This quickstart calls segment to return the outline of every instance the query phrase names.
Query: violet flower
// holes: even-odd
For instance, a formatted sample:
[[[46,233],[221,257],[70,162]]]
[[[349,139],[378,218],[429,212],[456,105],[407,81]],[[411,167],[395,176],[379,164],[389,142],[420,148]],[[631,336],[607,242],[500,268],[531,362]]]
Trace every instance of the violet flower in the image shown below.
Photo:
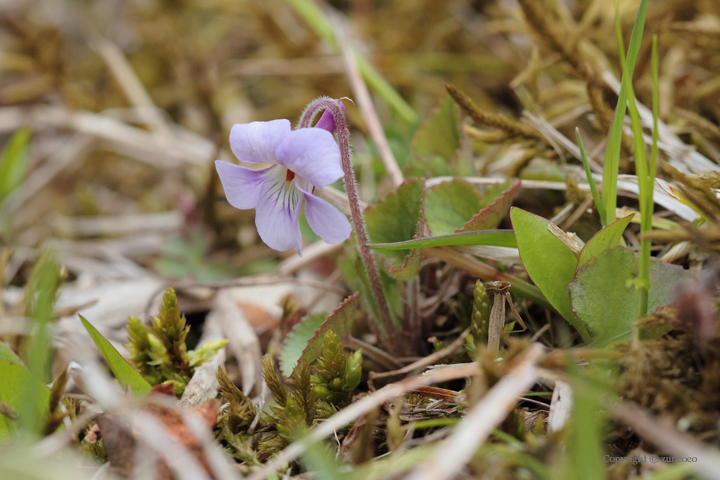
[[[302,239],[299,223],[300,209],[305,204],[305,216],[311,229],[328,244],[342,243],[351,234],[351,227],[346,217],[329,203],[313,194],[316,190],[331,184],[343,176],[340,150],[331,132],[334,127],[332,116],[326,118],[329,111],[318,121],[317,128],[303,128],[291,130],[290,122],[286,119],[233,125],[230,135],[231,152],[242,162],[274,164],[269,167],[256,170],[217,160],[215,164],[229,203],[237,209],[256,209],[255,223],[261,239],[271,248],[281,251],[293,249],[301,256]]]

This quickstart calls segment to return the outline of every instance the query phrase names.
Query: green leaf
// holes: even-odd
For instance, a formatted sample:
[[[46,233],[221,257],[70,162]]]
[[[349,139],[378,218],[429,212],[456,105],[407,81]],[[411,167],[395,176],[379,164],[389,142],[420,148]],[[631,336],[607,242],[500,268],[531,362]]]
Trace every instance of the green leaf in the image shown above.
[[[396,265],[386,265],[388,273],[393,277],[399,280],[411,280],[416,276],[420,268],[422,260],[422,255],[421,250],[412,250],[411,255],[408,255],[403,263]]]
[[[420,179],[411,179],[402,184],[384,198],[367,207],[364,216],[370,243],[390,243],[408,240],[416,237],[420,233],[423,216],[424,181]],[[420,265],[419,253],[413,253],[409,249],[401,250],[386,251],[382,253],[388,260],[388,272],[404,279],[412,278],[416,275]]]
[[[36,424],[47,414],[49,406],[50,389],[22,365],[0,358],[0,401],[5,402],[22,415],[33,415]],[[15,428],[15,423],[0,414],[0,439],[6,437],[9,431]],[[28,423],[27,419],[22,423]]]
[[[427,190],[425,201],[425,216],[430,233],[437,235],[447,235],[458,231],[482,209],[483,198],[477,191],[473,185],[463,180],[457,179],[452,181],[444,182]]]
[[[461,127],[461,118],[457,107],[451,96],[447,95],[442,103],[421,125],[414,135],[411,148],[414,155],[421,157],[439,157],[449,163],[459,156],[463,141]]]
[[[585,326],[574,314],[570,301],[568,286],[573,279],[577,263],[577,259],[571,250],[548,230],[549,222],[545,219],[513,206],[510,214],[517,241],[517,246],[523,264],[529,275],[550,303],[569,323],[575,327],[586,342],[590,342],[590,335]]]
[[[521,184],[519,180],[514,183],[507,182],[500,184],[494,185],[486,189],[483,201],[484,205],[481,211],[473,216],[463,227],[455,232],[463,232],[493,229],[497,227],[502,220],[508,213],[517,194]]]
[[[499,246],[513,248],[517,248],[517,244],[515,234],[513,230],[483,230],[431,237],[424,237],[402,242],[378,244],[368,244],[368,248],[382,250],[398,250],[422,248],[463,245],[476,245]]]
[[[631,214],[612,223],[595,234],[585,245],[580,254],[577,265],[577,269],[583,266],[593,257],[596,256],[606,250],[617,246],[622,245],[622,236],[624,231],[635,215]]]
[[[149,393],[153,387],[143,378],[141,374],[130,365],[119,353],[112,344],[101,335],[86,319],[79,315],[81,321],[109,366],[116,378],[123,387],[129,386],[132,393],[140,395]]]
[[[320,312],[307,316],[288,333],[280,350],[279,355],[279,364],[282,374],[286,377],[290,377],[301,356],[303,351],[307,346],[308,342],[315,334],[315,333],[326,320],[328,316],[328,312]]]
[[[280,355],[282,374],[289,378],[296,365],[302,360],[311,363],[319,357],[322,351],[323,341],[326,332],[330,329],[339,337],[341,341],[349,336],[356,311],[359,305],[359,299],[360,293],[355,293],[343,301],[330,315],[323,317],[324,314],[315,314],[308,317],[289,334],[282,348]]]
[[[16,188],[21,184],[27,173],[28,164],[27,159],[27,144],[30,137],[30,130],[26,128],[22,128],[15,133],[9,140],[4,147],[0,159],[0,204]]]
[[[492,229],[496,227],[509,211],[513,200],[520,188],[520,182],[507,182],[491,186],[487,188],[484,195],[479,194],[473,185],[461,179],[457,179],[441,183],[427,190],[424,206],[425,216],[430,232],[436,235],[447,235],[453,233]]]
[[[11,350],[9,346],[2,342],[0,342],[0,360],[4,360],[18,365],[24,366],[24,365],[20,358]]]
[[[603,344],[612,339],[625,339],[629,336],[633,323],[637,318],[637,308],[639,293],[632,283],[639,275],[640,257],[628,248],[619,246],[604,251],[590,260],[578,270],[573,281],[570,285],[570,295],[573,308],[579,317],[590,329],[593,339]],[[679,284],[696,279],[695,274],[686,270],[679,266],[669,264],[653,259],[650,268],[650,286],[648,304],[648,311],[652,311],[673,301]]]

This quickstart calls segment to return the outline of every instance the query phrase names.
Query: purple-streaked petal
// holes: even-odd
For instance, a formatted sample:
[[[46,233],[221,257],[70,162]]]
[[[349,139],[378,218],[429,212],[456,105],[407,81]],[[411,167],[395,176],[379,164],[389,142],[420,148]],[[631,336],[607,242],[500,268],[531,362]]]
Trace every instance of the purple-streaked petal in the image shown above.
[[[232,151],[239,160],[252,163],[278,163],[275,157],[275,151],[284,138],[291,130],[291,125],[289,120],[283,119],[266,122],[255,122],[233,125],[230,135],[230,144]]]
[[[227,162],[216,160],[215,165],[228,201],[234,207],[240,209],[252,209],[257,207],[258,201],[263,183],[272,169],[284,170],[279,166],[274,166],[263,169],[255,170],[249,168],[231,164]]]
[[[323,129],[333,134],[335,131],[335,124],[334,117],[330,109],[326,109],[314,127]],[[343,101],[338,101],[343,112],[345,112],[345,107]]]
[[[340,150],[333,137],[328,131],[317,128],[301,128],[288,133],[278,147],[276,153],[277,162],[291,170],[308,181],[317,188],[321,188],[334,182],[343,176],[341,164]]]
[[[305,212],[305,217],[310,227],[322,240],[331,245],[339,244],[348,238],[351,232],[351,226],[347,218],[341,212],[324,200],[304,190],[301,186],[297,187],[304,195],[306,201]]]
[[[294,249],[301,256],[302,240],[298,217],[303,198],[302,192],[296,188],[293,182],[286,185],[285,178],[286,173],[284,169],[278,168],[273,170],[262,185],[256,210],[255,223],[259,234],[264,243],[276,250],[282,251]]]

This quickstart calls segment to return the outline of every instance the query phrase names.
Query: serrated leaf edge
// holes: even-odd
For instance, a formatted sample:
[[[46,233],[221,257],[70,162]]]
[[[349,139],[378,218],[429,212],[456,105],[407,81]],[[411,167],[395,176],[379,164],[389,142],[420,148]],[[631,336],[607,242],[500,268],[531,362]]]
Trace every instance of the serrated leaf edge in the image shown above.
[[[453,233],[465,233],[473,230],[465,230],[475,219],[480,217],[492,208],[496,206],[500,200],[504,199],[508,195],[510,195],[511,202],[510,206],[512,206],[512,201],[519,191],[522,182],[518,179],[515,184],[514,184],[507,189],[502,192],[500,196],[496,197],[494,201],[481,210],[476,214],[467,222],[463,226],[461,229],[456,229]]]

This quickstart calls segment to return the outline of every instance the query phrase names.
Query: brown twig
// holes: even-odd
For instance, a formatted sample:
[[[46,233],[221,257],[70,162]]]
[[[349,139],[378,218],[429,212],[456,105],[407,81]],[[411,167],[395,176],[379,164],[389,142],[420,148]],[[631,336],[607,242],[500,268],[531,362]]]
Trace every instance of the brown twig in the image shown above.
[[[390,178],[395,186],[401,185],[405,179],[396,161],[385,136],[383,129],[375,109],[367,87],[359,71],[353,50],[338,19],[335,23],[335,35],[342,53],[343,62],[347,76],[357,100],[360,111],[370,134],[377,148],[380,157]]]

